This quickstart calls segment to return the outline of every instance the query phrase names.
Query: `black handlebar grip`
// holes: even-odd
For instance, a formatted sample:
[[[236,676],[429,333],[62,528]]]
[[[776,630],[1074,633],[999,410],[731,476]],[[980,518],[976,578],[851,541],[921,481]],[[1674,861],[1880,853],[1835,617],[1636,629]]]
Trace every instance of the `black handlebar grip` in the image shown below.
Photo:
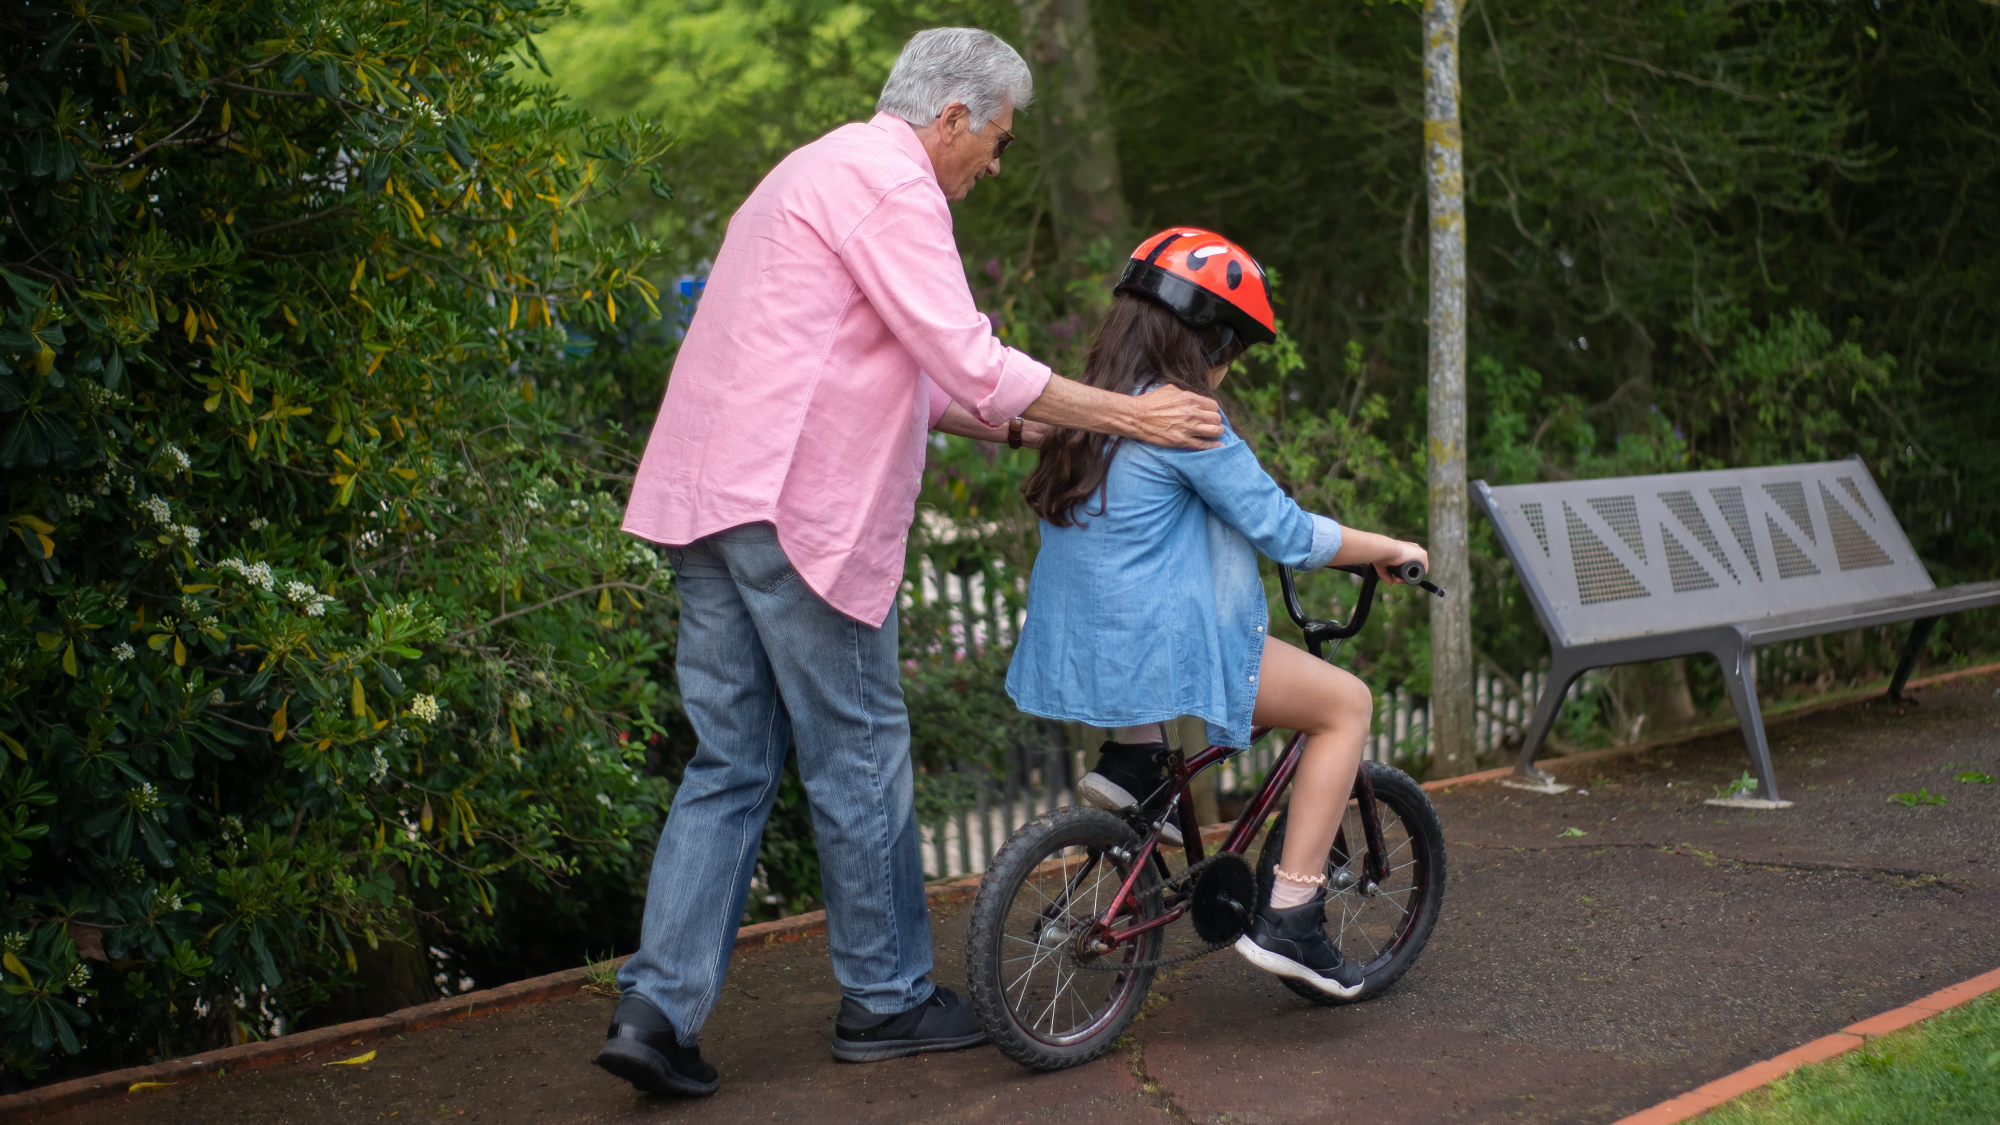
[[[1412,560],[1405,563],[1389,568],[1391,574],[1405,583],[1412,585],[1417,585],[1422,583],[1426,575],[1426,569],[1423,562],[1416,560]]]

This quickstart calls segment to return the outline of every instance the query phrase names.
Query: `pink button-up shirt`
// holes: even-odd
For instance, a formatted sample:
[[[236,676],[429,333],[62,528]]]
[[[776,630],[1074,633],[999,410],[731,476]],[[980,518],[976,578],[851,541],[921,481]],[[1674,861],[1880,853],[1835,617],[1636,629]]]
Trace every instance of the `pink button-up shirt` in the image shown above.
[[[679,546],[747,522],[771,521],[787,555],[810,587],[836,609],[871,626],[881,624],[894,606],[923,466],[925,435],[954,400],[990,426],[1002,426],[1040,396],[1051,374],[1046,366],[999,342],[971,295],[953,236],[951,213],[926,152],[907,122],[879,113],[871,122],[844,126],[795,151],[770,172],[733,217],[678,357],[631,494],[623,529],[651,541]]]

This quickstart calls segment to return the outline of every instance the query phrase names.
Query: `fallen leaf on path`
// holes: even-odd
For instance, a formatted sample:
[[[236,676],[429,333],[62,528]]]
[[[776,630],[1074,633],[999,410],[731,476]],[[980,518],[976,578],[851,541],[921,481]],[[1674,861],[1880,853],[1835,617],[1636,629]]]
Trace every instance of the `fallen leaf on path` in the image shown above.
[[[128,1092],[137,1092],[143,1090],[166,1087],[176,1084],[171,1082],[140,1081],[132,1083],[128,1088]]]
[[[1585,831],[1575,827],[1567,827],[1558,835],[1561,837],[1581,837],[1587,835]]]
[[[346,1059],[333,1061],[321,1064],[322,1066],[345,1065],[356,1065],[368,1063],[376,1058],[377,1052],[372,1050],[361,1055]]]

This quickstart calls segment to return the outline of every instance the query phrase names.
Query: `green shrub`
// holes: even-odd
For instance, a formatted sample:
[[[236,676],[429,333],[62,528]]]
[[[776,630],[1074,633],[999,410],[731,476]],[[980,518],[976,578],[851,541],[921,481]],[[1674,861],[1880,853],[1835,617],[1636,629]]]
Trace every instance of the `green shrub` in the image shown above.
[[[509,73],[534,57],[528,34],[562,4],[325,0],[313,4],[146,1],[0,10],[0,193],[0,519],[0,928],[5,1071],[21,1079],[181,1052],[407,998],[431,987],[430,946],[462,960],[635,899],[668,787],[643,773],[632,733],[653,734],[674,702],[647,676],[672,641],[660,556],[621,534],[620,435],[582,433],[585,352],[569,326],[608,332],[655,302],[639,273],[658,245],[593,230],[582,207],[647,173],[665,141],[638,126],[597,124]]]

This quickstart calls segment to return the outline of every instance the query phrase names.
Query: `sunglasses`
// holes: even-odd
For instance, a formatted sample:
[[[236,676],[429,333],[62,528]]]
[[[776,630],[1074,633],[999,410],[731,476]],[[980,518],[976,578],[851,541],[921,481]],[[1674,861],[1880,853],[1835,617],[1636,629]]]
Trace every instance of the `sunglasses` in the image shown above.
[[[994,122],[993,127],[999,131],[999,137],[994,149],[992,159],[997,162],[1015,139],[1015,134]]]

